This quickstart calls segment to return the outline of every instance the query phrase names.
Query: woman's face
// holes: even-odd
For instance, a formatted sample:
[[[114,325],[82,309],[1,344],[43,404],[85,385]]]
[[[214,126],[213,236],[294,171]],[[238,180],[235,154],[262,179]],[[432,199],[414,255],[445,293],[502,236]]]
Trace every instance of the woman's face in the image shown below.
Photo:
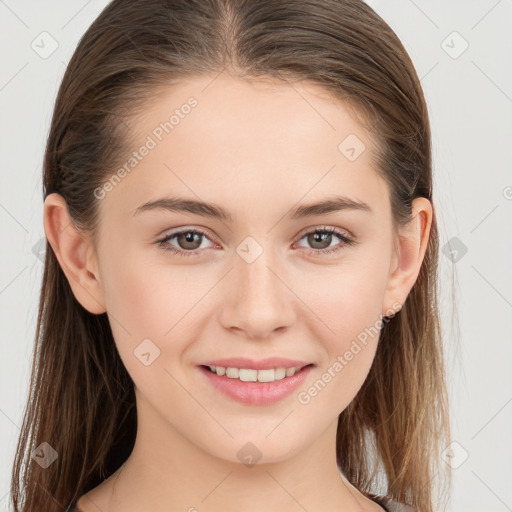
[[[392,286],[391,276],[396,263],[388,187],[373,169],[371,140],[367,131],[351,115],[342,102],[332,100],[323,89],[313,84],[254,83],[222,77],[189,79],[154,99],[144,114],[131,123],[137,139],[122,171],[96,192],[100,206],[100,229],[93,266],[120,356],[135,383],[141,428],[148,435],[166,437],[161,432],[170,431],[218,458],[238,462],[253,454],[262,463],[282,460],[298,453],[336,423],[339,413],[351,402],[365,380],[375,355],[382,315],[392,315],[410,290]],[[308,366],[304,374],[265,384],[214,375],[202,365],[228,359],[247,358],[256,362],[230,362],[234,367],[250,369],[267,358],[285,358]],[[245,378],[272,379],[272,372],[242,372]],[[295,365],[290,362],[269,362],[275,369]]]

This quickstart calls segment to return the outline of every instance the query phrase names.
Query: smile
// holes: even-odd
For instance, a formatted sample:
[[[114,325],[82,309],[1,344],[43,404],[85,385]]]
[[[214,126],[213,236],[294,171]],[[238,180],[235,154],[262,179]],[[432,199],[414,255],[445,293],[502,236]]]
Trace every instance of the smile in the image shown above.
[[[204,365],[197,367],[206,378],[208,383],[216,390],[228,397],[239,402],[252,405],[266,405],[274,403],[287,397],[302,384],[314,365],[310,364],[302,367],[276,368],[262,370]]]

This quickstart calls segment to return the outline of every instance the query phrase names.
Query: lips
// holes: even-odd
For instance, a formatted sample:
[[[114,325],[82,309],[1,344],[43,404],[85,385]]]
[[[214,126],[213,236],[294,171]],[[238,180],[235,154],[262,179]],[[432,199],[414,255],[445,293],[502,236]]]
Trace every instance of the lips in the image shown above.
[[[206,361],[204,365],[198,365],[199,372],[214,389],[230,399],[249,405],[269,405],[289,397],[296,389],[304,383],[306,378],[316,365],[312,363],[278,357],[256,360],[244,358],[221,359]],[[221,367],[230,368],[236,368],[258,370],[269,370],[277,368],[299,368],[295,374],[269,382],[247,382],[243,380],[213,373],[208,367]]]

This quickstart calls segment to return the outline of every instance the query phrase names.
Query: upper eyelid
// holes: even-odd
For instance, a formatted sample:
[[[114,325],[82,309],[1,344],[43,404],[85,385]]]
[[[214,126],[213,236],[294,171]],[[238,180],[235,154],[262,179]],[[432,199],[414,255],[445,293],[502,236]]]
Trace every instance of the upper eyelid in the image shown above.
[[[344,235],[350,238],[355,238],[352,232],[347,229],[329,225],[317,225],[310,227],[303,230],[297,235],[301,238],[307,234],[312,232],[328,230],[329,231],[334,230],[333,234]]]

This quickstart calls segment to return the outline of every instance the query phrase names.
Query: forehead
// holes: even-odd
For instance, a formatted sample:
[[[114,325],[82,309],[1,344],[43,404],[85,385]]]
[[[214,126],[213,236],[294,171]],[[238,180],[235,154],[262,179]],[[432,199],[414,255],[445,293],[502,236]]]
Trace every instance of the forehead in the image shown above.
[[[251,154],[251,150],[263,158],[257,151],[263,143],[269,150],[276,148],[283,152],[292,151],[307,154],[321,145],[323,151],[328,145],[337,157],[339,143],[347,134],[353,134],[370,143],[368,132],[354,116],[348,105],[339,98],[334,98],[331,92],[317,84],[309,81],[285,82],[274,79],[246,79],[221,76],[217,77],[198,77],[174,84],[167,89],[158,89],[154,97],[149,99],[141,115],[137,116],[131,124],[139,138],[155,131],[155,137],[188,139],[190,146],[200,142],[204,146],[208,138],[214,142],[224,142],[217,148],[230,150],[236,145]],[[172,126],[163,127],[170,119]],[[297,143],[308,142],[305,146]]]
[[[168,194],[195,196],[206,201],[232,203],[235,197],[241,199],[244,206],[266,206],[270,202],[295,204],[303,198],[305,202],[321,198],[327,194],[338,193],[368,202],[381,201],[387,197],[386,185],[374,170],[374,143],[368,132],[345,103],[317,84],[306,82],[287,83],[274,80],[249,81],[237,78],[211,76],[192,78],[160,90],[147,103],[142,113],[130,121],[133,132],[132,150],[136,151],[144,145],[151,147],[110,197],[133,202],[131,210],[143,202]]]

